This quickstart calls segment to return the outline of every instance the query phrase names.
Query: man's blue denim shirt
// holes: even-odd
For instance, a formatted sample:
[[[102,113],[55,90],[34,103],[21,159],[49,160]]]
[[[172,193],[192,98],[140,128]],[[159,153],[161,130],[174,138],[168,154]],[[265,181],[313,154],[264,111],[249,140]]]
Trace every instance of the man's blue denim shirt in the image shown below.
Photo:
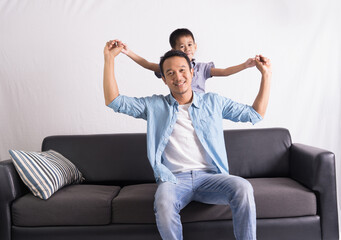
[[[193,92],[193,100],[191,105],[188,110],[196,133],[202,145],[211,158],[220,172],[225,173],[229,173],[225,144],[224,140],[222,119],[227,119],[236,122],[250,122],[254,124],[263,119],[251,106],[238,103],[214,93],[199,93]],[[173,174],[163,163],[162,155],[177,119],[178,103],[170,94],[166,96],[160,95],[154,95],[149,97],[137,98],[120,95],[107,106],[111,108],[116,112],[123,113],[136,118],[141,118],[147,121],[147,150],[148,158],[153,169],[156,181],[165,181],[176,182],[176,178]]]

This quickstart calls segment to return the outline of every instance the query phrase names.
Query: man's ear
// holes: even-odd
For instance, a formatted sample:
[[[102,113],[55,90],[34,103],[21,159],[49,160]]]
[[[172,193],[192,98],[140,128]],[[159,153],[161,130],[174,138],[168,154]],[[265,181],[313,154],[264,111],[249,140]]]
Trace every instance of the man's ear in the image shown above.
[[[191,75],[193,79],[194,70],[195,69],[191,68]]]

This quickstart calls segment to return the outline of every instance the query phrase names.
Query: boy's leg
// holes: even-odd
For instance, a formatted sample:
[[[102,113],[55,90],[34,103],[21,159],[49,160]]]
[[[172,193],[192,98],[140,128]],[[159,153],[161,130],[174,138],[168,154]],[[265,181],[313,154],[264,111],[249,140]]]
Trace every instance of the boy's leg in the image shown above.
[[[182,240],[182,225],[179,213],[181,209],[185,207],[192,199],[192,184],[191,173],[183,173],[176,175],[178,180],[176,184],[169,182],[162,182],[158,183],[158,187],[155,196],[154,204],[154,208],[156,219],[157,226],[162,239],[167,240]]]
[[[240,177],[226,174],[218,174],[198,173],[194,180],[194,188],[195,194],[193,200],[209,204],[230,205],[233,218],[234,233],[237,240],[256,240],[256,211],[252,186],[248,181]]]

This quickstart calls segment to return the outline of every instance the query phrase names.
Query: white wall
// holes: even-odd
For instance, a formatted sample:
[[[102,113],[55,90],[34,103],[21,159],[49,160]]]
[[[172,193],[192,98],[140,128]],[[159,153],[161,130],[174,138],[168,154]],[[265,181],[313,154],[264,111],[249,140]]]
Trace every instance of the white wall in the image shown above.
[[[225,67],[238,64],[255,55],[261,53],[271,58],[273,65],[273,80],[270,104],[265,120],[254,127],[284,127],[290,130],[293,141],[327,149],[336,153],[338,174],[340,173],[341,135],[341,69],[341,62],[340,1],[292,0],[275,1],[265,0],[228,1],[218,0],[205,1],[191,0],[174,0],[170,1],[148,0],[113,1],[109,0],[70,1],[54,0],[0,0],[0,159],[9,159],[8,149],[39,150],[44,136],[62,134],[86,134],[132,132],[145,132],[145,122],[115,113],[105,107],[102,90],[103,50],[106,41],[117,38],[127,43],[135,52],[152,61],[158,62],[160,56],[169,49],[168,38],[172,31],[180,27],[188,27],[194,34],[199,47],[196,55],[197,61],[214,61],[217,67]],[[120,55],[117,61],[116,76],[122,93],[133,96],[143,96],[158,93],[168,94],[167,87],[150,72],[136,65],[126,55]],[[207,90],[219,93],[238,101],[251,104],[258,90],[260,75],[254,67],[230,77],[210,79],[207,83]],[[248,128],[253,126],[242,124],[233,124],[226,121],[225,128]]]

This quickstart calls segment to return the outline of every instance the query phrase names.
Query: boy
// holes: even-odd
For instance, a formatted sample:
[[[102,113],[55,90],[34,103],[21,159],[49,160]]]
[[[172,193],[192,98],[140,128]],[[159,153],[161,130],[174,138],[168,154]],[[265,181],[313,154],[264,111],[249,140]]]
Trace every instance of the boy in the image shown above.
[[[194,73],[192,83],[192,90],[199,92],[205,92],[205,81],[209,78],[215,76],[228,76],[234,74],[247,68],[255,66],[255,58],[250,58],[245,62],[239,65],[223,69],[215,68],[214,63],[212,62],[206,63],[202,63],[196,62],[194,58],[193,58],[197,48],[197,44],[195,42],[194,37],[191,31],[182,27],[181,29],[177,29],[171,33],[169,41],[172,48],[172,50],[179,50],[186,53],[190,60]],[[136,54],[128,48],[126,44],[122,43],[123,47],[122,52],[125,54],[141,66],[147,69],[154,71],[156,76],[161,79],[160,69],[158,64],[150,62]]]

